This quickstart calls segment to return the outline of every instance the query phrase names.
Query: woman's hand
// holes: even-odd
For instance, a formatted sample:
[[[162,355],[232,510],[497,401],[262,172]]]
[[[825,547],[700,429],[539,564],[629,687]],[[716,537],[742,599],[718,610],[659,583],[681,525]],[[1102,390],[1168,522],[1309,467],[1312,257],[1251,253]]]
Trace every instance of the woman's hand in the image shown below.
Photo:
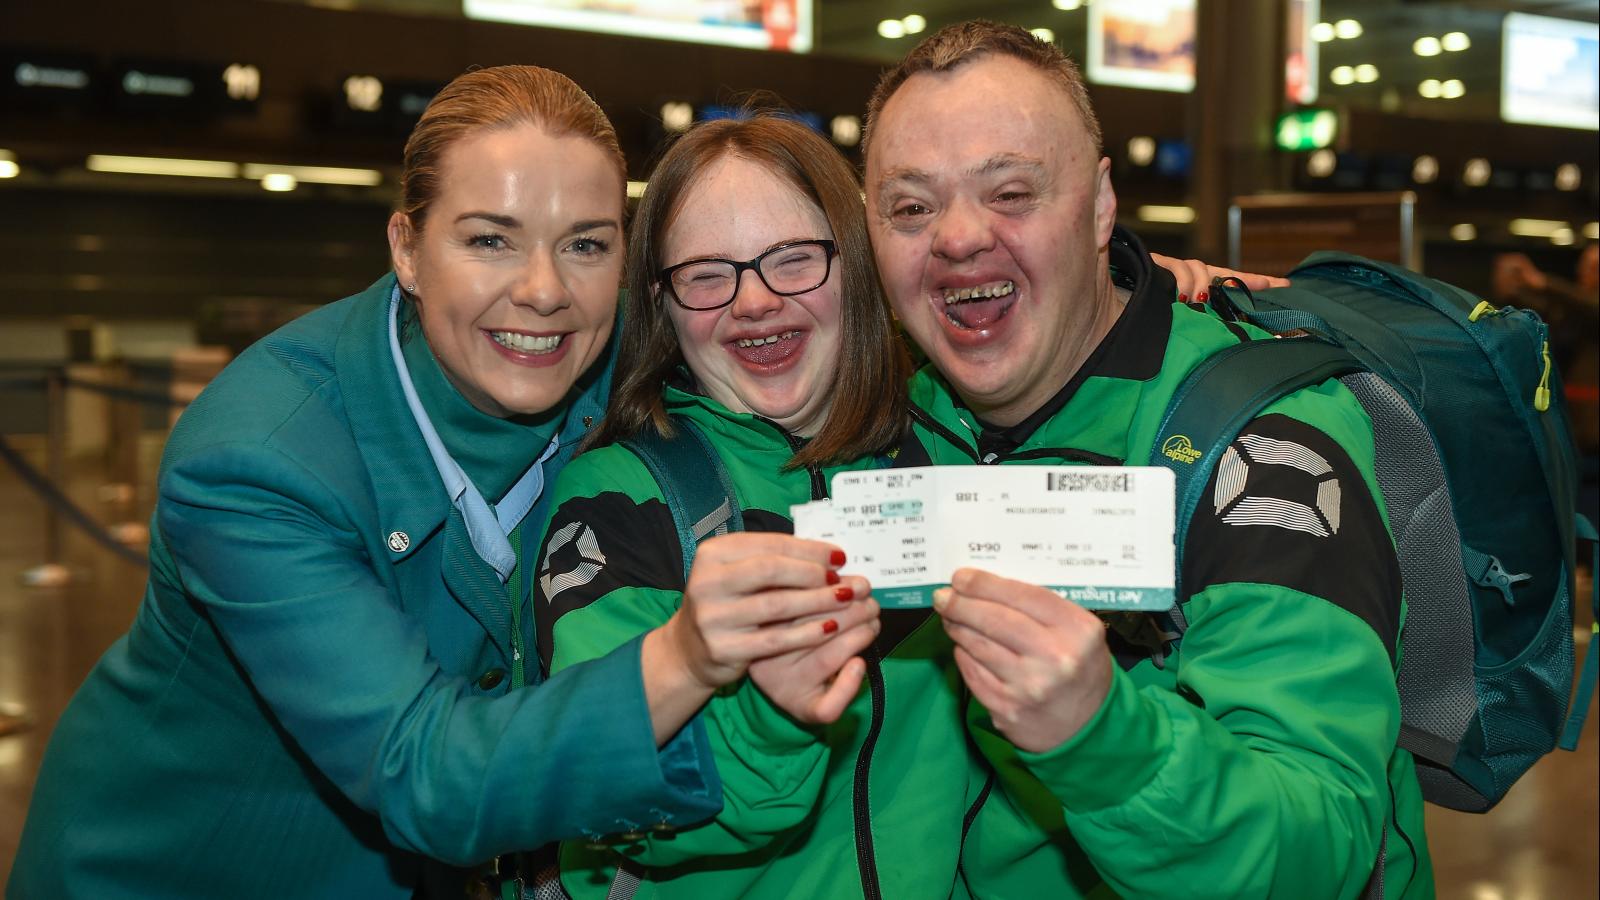
[[[1240,272],[1225,268],[1210,266],[1199,260],[1190,259],[1181,260],[1152,253],[1151,258],[1158,265],[1172,273],[1177,283],[1178,299],[1184,302],[1190,301],[1205,302],[1209,297],[1210,288],[1215,278],[1237,278],[1252,291],[1288,286],[1290,282],[1287,278]]]
[[[865,581],[840,579],[836,569],[845,562],[844,554],[833,545],[772,533],[736,533],[712,538],[699,546],[688,580],[682,604],[669,621],[646,636],[641,653],[647,698],[658,743],[665,743],[718,688],[743,676],[753,660],[814,648],[841,633],[850,633],[876,617],[876,605],[840,599],[847,587],[851,596],[865,596]]]
[[[857,694],[866,670],[865,662],[858,656],[875,638],[881,626],[876,601],[866,594],[871,588],[864,579],[850,575],[841,581],[839,587],[849,587],[859,599],[843,600],[853,605],[852,613],[868,616],[866,621],[839,632],[820,644],[752,662],[749,668],[750,678],[770,701],[796,720],[808,724],[826,724],[837,720]]]

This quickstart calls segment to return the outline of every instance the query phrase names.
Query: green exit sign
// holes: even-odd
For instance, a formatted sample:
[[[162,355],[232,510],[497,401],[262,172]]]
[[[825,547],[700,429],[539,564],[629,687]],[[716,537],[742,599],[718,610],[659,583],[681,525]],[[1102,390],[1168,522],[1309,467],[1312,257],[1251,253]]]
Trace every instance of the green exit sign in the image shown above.
[[[1285,114],[1278,119],[1276,131],[1276,143],[1279,148],[1289,151],[1320,149],[1330,145],[1336,137],[1338,129],[1338,114],[1331,109],[1302,109]]]

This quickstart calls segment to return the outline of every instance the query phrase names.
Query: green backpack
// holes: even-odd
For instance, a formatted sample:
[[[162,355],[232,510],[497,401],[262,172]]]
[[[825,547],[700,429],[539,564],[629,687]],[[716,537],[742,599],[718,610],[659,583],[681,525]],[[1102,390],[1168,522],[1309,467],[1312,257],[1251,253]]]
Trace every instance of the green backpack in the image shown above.
[[[1220,284],[1213,289],[1213,308],[1225,318],[1244,319],[1282,337],[1243,341],[1216,354],[1195,370],[1172,398],[1149,461],[1177,474],[1177,534],[1184,534],[1217,462],[1243,426],[1271,403],[1294,391],[1338,376],[1358,399],[1374,423],[1377,479],[1387,505],[1407,606],[1399,680],[1402,709],[1401,746],[1414,753],[1425,799],[1454,809],[1483,812],[1495,804],[1521,775],[1555,745],[1574,749],[1595,683],[1596,655],[1591,644],[1579,689],[1568,714],[1574,659],[1571,598],[1576,539],[1595,540],[1594,527],[1575,512],[1576,468],[1569,426],[1548,349],[1548,327],[1529,310],[1494,307],[1459,289],[1396,266],[1341,253],[1315,253],[1291,273],[1292,287],[1256,293]],[[1185,628],[1180,605],[1173,615],[1177,635]]]

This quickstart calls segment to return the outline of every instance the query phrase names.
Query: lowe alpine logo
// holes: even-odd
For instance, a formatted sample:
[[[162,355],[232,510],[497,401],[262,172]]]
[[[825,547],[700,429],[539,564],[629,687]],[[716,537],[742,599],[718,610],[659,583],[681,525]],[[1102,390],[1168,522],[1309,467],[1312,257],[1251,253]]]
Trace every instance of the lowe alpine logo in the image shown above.
[[[1163,455],[1175,461],[1190,465],[1194,464],[1203,454],[1193,446],[1191,440],[1185,435],[1175,435],[1164,442],[1161,449]]]

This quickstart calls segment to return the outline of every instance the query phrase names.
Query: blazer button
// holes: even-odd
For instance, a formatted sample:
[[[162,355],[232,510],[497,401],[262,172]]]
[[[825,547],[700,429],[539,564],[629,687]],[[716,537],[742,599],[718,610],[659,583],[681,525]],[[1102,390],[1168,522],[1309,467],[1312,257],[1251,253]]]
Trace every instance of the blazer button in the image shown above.
[[[492,690],[501,684],[506,675],[506,670],[499,668],[495,668],[486,672],[478,679],[477,684],[480,689],[486,691]]]

